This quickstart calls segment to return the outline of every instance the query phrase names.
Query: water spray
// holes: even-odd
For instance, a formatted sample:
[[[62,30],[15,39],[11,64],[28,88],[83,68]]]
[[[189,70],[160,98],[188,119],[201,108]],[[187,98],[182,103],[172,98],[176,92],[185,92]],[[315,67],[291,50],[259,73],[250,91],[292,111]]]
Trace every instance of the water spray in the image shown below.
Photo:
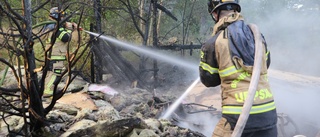
[[[136,45],[121,41],[111,37],[88,31],[84,30],[83,31],[85,32],[95,36],[101,39],[117,44],[117,45],[130,50],[139,52],[149,56],[149,57],[153,58],[157,60],[161,60],[166,62],[171,63],[175,65],[180,66],[193,70],[198,70],[198,64],[187,61],[186,61],[175,56],[165,55],[166,54],[161,54],[157,51],[149,48]]]
[[[196,72],[198,71],[198,66],[200,65],[190,62],[188,62],[175,56],[173,56],[162,54],[156,51],[149,48],[136,45],[121,41],[114,38],[98,34],[99,33],[89,32],[91,31],[82,30],[85,32],[95,36],[101,39],[117,44],[117,45],[127,49],[139,52],[149,56],[155,59],[160,60],[180,66],[193,70]],[[188,94],[196,85],[200,80],[199,76],[188,88],[176,101],[172,104],[161,118],[162,119],[167,119],[176,109],[182,101]]]
[[[167,119],[176,109],[182,101],[188,94],[196,85],[200,80],[199,76],[188,88],[175,102],[171,105],[165,113],[160,119]]]

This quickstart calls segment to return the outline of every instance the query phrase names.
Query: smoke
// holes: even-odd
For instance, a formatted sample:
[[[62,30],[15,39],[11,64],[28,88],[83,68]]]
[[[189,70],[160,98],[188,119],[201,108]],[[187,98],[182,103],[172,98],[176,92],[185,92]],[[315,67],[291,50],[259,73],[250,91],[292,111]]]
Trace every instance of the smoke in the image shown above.
[[[259,19],[254,20],[249,16],[244,15],[247,23],[253,23],[257,24],[266,39],[271,55],[271,64],[270,69],[296,73],[306,75],[320,77],[319,69],[320,65],[320,61],[316,60],[320,58],[319,50],[320,52],[320,42],[319,38],[320,34],[320,29],[319,25],[320,17],[319,15],[320,11],[301,10],[288,9],[284,7],[283,9],[264,9],[269,12],[264,16],[254,17]],[[295,123],[288,123],[284,127],[285,134],[292,136],[298,134],[302,134],[306,136],[315,136],[320,130],[320,119],[318,115],[320,112],[319,101],[320,94],[319,85],[303,82],[303,78],[299,79],[300,82],[292,82],[282,79],[283,76],[269,75],[271,88],[275,99],[278,114],[287,116]],[[218,118],[214,117],[210,115],[194,114],[194,116],[188,115],[188,121],[194,121],[194,123],[201,123],[206,128],[198,128],[188,122],[183,121],[179,123],[179,126],[186,127],[202,133],[207,136],[211,136],[213,130]],[[297,124],[298,131],[294,128],[293,124]],[[244,12],[249,7],[243,7]],[[281,135],[281,129],[278,129]],[[279,119],[278,124],[281,123]]]
[[[320,58],[320,54],[317,52],[320,51],[320,40],[319,42],[320,28],[318,24],[320,20],[319,15],[320,11],[309,7],[303,6],[299,9],[290,8],[286,8],[285,6],[281,8],[271,9],[271,6],[266,5],[265,10],[266,14],[264,16],[254,17],[249,14],[244,15],[248,23],[252,22],[258,25],[265,37],[269,48],[271,52],[271,68],[286,71],[307,75],[316,76],[320,76],[317,69],[320,65],[320,61],[315,61]],[[258,18],[257,21],[252,21],[252,18]],[[243,7],[244,11],[247,10],[248,7]]]
[[[288,136],[293,136],[299,134],[307,136],[315,136],[320,130],[320,118],[317,117],[320,112],[320,108],[316,105],[320,104],[320,100],[318,98],[320,97],[319,86],[314,84],[302,83],[297,83],[288,81],[272,76],[269,81],[274,95],[275,103],[276,103],[278,116],[284,116],[285,121],[284,125],[280,126],[281,122],[281,119],[278,119],[278,130],[279,136],[285,135]],[[177,124],[178,126],[191,129],[191,130],[199,132],[208,137],[210,137],[220,117],[219,115],[215,115],[209,112],[203,112],[199,113],[189,114],[183,116],[183,120],[179,120]],[[296,124],[297,128],[294,128]]]
[[[320,120],[318,117],[320,110],[318,104],[320,104],[320,100],[318,98],[320,97],[319,86],[310,85],[301,83],[292,83],[283,81],[276,78],[271,78],[270,81],[271,87],[273,91],[278,113],[282,113],[289,116],[297,125],[300,133],[309,136],[315,136],[320,129]],[[291,131],[287,129],[286,132],[290,132]]]
[[[162,118],[167,119],[176,109],[183,100],[188,94],[196,85],[200,80],[200,78],[197,78],[188,88],[173,104],[169,107],[167,111]]]
[[[203,112],[199,113],[191,114],[186,115],[186,118],[184,118],[188,121],[179,121],[177,124],[181,127],[188,128],[194,131],[201,133],[207,137],[211,137],[216,124],[217,124],[220,118],[219,119],[218,115],[213,115],[212,113],[208,112]]]
[[[319,50],[320,52],[320,42],[319,38],[320,34],[320,29],[319,24],[320,18],[319,1],[305,0],[298,3],[291,3],[291,8],[290,5],[275,8],[269,5],[264,5],[264,12],[263,16],[251,16],[252,13],[243,14],[247,23],[256,23],[264,35],[271,53],[271,64],[270,68],[272,69],[295,73],[312,76],[320,77],[319,69],[320,65],[320,61],[316,60],[320,58]],[[320,85],[316,86],[309,83],[302,83],[300,82],[294,83],[279,79],[283,76],[270,76],[270,82],[272,91],[273,91],[278,113],[283,113],[289,116],[298,126],[302,134],[309,136],[315,136],[316,133],[320,131],[320,118],[317,117],[320,112],[319,101],[320,94],[319,89]],[[243,12],[250,10],[250,7],[243,7]],[[269,2],[270,4],[275,2]]]

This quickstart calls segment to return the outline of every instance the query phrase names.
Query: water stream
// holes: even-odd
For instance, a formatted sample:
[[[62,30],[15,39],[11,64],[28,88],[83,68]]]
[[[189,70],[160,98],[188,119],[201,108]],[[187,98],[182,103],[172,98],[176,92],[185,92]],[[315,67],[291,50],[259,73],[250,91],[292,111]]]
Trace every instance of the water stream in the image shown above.
[[[163,54],[156,50],[154,50],[145,46],[141,46],[118,40],[114,38],[96,33],[88,31],[84,31],[92,35],[99,37],[99,38],[115,44],[118,46],[120,46],[123,48],[138,52],[148,56],[157,60],[160,60],[165,62],[170,63],[174,65],[180,66],[193,70],[197,71],[199,65],[193,62],[184,60],[177,57],[178,56],[174,56],[167,54]]]
[[[121,41],[114,38],[98,34],[99,33],[95,33],[88,31],[84,31],[92,35],[99,37],[99,38],[115,44],[124,48],[131,50],[136,51],[149,56],[152,58],[170,63],[190,69],[197,73],[198,69],[198,64],[197,64],[180,59],[177,57],[169,55],[162,54],[158,51],[147,48],[143,46],[140,46]],[[167,119],[176,109],[183,100],[188,94],[196,85],[200,80],[199,76],[187,89],[168,109],[160,119]]]
[[[172,104],[164,114],[164,115],[159,118],[162,119],[168,119],[171,115],[176,109],[183,100],[188,94],[196,85],[200,80],[200,78],[197,78],[188,88],[176,101]]]
[[[299,82],[299,84],[290,83],[290,81],[275,79],[279,76],[275,76],[275,78],[270,79],[270,84],[273,89],[276,104],[278,113],[288,114],[293,120],[299,123],[299,128],[301,128],[301,134],[303,134],[311,136],[317,133],[319,129],[320,121],[319,119],[315,117],[315,114],[318,114],[320,109],[314,106],[314,104],[319,104],[318,96],[319,98],[319,87],[317,86],[314,87],[309,85],[309,83],[305,82]],[[150,49],[144,46],[140,46],[120,41],[114,38],[106,36],[100,36],[96,33],[85,31],[90,34],[91,34],[109,42],[115,43],[118,46],[131,50],[136,51],[151,57],[152,58],[176,65],[184,67],[193,70],[196,74],[198,71],[198,64],[178,58],[178,57],[168,55],[158,52],[160,51]],[[159,118],[168,119],[171,115],[176,109],[183,100],[196,85],[199,81],[198,77],[188,88],[164,113],[165,114]],[[198,120],[206,120],[202,123],[208,123],[207,125],[215,126],[213,121],[209,120],[213,116],[201,116],[200,115],[201,119],[199,119],[199,115],[193,115]],[[207,134],[205,135],[210,136],[212,132],[211,129],[215,127],[205,127],[205,130],[200,133],[205,133],[210,130]],[[290,126],[288,130],[289,132],[291,127]]]

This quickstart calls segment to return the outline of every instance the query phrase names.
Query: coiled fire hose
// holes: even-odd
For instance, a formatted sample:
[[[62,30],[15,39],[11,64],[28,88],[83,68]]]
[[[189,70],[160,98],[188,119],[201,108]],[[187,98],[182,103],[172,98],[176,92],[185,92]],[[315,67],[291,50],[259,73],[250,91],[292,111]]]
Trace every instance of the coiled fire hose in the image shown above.
[[[262,62],[263,58],[263,52],[262,47],[261,34],[257,26],[253,24],[248,24],[248,25],[251,29],[253,33],[255,41],[255,55],[253,69],[250,85],[249,84],[248,94],[246,100],[245,99],[244,105],[242,109],[242,113],[240,115],[234,130],[232,134],[232,137],[240,137],[242,134],[243,130],[245,126],[250,113],[251,108],[254,100],[254,98],[257,88],[259,82],[261,67]]]

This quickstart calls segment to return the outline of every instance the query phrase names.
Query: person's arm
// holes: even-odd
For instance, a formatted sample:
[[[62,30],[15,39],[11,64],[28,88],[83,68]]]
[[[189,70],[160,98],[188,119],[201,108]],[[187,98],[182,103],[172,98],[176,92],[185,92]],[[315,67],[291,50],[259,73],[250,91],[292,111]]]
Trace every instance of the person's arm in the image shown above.
[[[219,69],[215,54],[215,48],[214,43],[215,45],[216,36],[210,39],[202,46],[200,55],[201,57],[199,68],[200,78],[201,82],[207,87],[212,87],[217,86],[221,84],[221,81],[218,70],[220,70]]]
[[[73,30],[77,30],[78,28],[78,24],[77,24],[73,22],[66,22],[65,24],[65,28],[73,31]],[[80,30],[83,30],[81,29],[83,28],[79,27]]]
[[[57,38],[63,42],[68,42],[72,39],[70,38],[71,36],[71,30],[67,30],[66,28],[62,27],[60,27],[57,33]]]

